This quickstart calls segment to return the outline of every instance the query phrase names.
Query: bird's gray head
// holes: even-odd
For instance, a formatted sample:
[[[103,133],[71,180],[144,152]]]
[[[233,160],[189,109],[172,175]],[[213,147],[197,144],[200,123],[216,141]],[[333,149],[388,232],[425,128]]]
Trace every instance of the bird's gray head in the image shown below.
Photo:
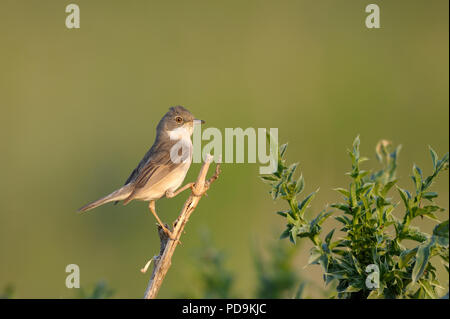
[[[168,134],[168,138],[177,140],[183,138],[190,138],[193,132],[194,121],[199,121],[200,124],[205,122],[201,120],[197,120],[193,114],[188,110],[182,106],[173,106],[169,110],[163,117],[159,123],[157,129],[157,134],[159,135],[164,133]]]

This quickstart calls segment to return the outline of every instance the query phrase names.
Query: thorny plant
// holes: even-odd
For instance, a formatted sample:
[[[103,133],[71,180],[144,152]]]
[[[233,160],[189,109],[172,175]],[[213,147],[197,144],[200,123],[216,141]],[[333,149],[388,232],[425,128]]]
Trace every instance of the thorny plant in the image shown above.
[[[377,171],[362,170],[360,165],[368,159],[360,156],[360,140],[358,136],[354,141],[352,149],[348,151],[352,162],[352,170],[347,174],[352,179],[348,188],[335,188],[344,198],[343,202],[330,205],[342,213],[334,218],[342,225],[343,238],[333,240],[335,229],[331,230],[324,239],[320,238],[323,223],[334,212],[323,210],[313,220],[308,220],[305,214],[317,191],[310,194],[301,200],[297,199],[304,189],[304,179],[302,175],[297,179],[293,178],[298,164],[286,165],[284,157],[288,144],[280,145],[277,171],[270,175],[260,177],[271,185],[270,193],[274,200],[281,198],[288,203],[289,209],[277,213],[287,221],[286,228],[280,237],[289,239],[294,245],[298,238],[309,238],[314,245],[310,252],[309,264],[320,264],[324,273],[323,277],[326,284],[337,280],[336,296],[340,298],[438,298],[437,288],[444,289],[436,276],[436,268],[429,260],[435,256],[440,257],[448,273],[449,267],[449,220],[441,222],[436,214],[445,210],[434,203],[439,194],[430,190],[433,183],[440,173],[449,167],[449,153],[440,158],[430,146],[433,173],[425,178],[421,169],[414,164],[411,176],[415,191],[410,192],[398,186],[396,176],[397,163],[400,147],[392,150],[389,142],[382,140],[376,147],[376,155],[383,168]],[[431,235],[410,224],[418,217],[428,217],[437,223]],[[399,219],[393,215],[394,209],[399,209],[399,202],[402,202],[403,217]],[[391,196],[396,187],[402,201],[395,202]],[[404,247],[406,240],[414,242],[411,248]],[[371,277],[368,284],[368,277],[373,270],[376,276]]]

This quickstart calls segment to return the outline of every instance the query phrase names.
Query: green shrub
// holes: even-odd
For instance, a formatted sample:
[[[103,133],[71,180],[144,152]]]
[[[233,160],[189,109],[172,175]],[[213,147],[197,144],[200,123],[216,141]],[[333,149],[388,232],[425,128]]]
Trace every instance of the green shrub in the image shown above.
[[[323,223],[334,211],[321,211],[312,221],[306,218],[306,212],[317,191],[310,194],[301,200],[297,200],[304,187],[304,178],[293,178],[298,164],[286,165],[284,157],[288,144],[281,145],[279,149],[278,170],[273,174],[260,177],[272,186],[270,192],[274,200],[281,198],[288,203],[289,209],[277,213],[287,221],[286,228],[281,237],[288,238],[295,244],[298,238],[309,238],[314,245],[310,253],[309,264],[320,264],[323,270],[325,283],[338,282],[336,294],[339,298],[437,298],[437,287],[443,288],[436,278],[436,269],[430,261],[432,256],[440,256],[448,272],[449,254],[449,221],[440,222],[436,214],[445,210],[434,203],[439,194],[430,190],[433,182],[442,171],[448,169],[449,157],[448,152],[440,160],[435,151],[430,147],[432,163],[432,175],[424,177],[420,168],[414,165],[412,175],[414,191],[410,192],[398,186],[396,178],[397,160],[401,147],[391,150],[389,142],[381,141],[376,148],[377,158],[382,165],[382,169],[375,171],[361,169],[361,164],[368,159],[361,156],[359,149],[360,141],[358,136],[354,141],[352,149],[348,151],[352,162],[352,170],[346,174],[352,178],[349,187],[336,189],[344,198],[343,202],[330,205],[342,213],[334,218],[341,224],[344,237],[334,240],[335,228],[323,238],[320,237]],[[411,225],[412,220],[417,218],[429,217],[437,223],[432,234],[428,234]],[[390,196],[396,188],[401,198],[403,214],[401,220],[393,215],[394,209],[399,210],[399,206]],[[413,247],[408,248],[403,245],[407,239],[414,242]]]
[[[87,288],[89,289],[80,288],[77,293],[77,297],[75,298],[84,299],[106,299],[111,298],[115,294],[114,290],[110,288],[106,282],[102,280],[100,280],[92,287]]]
[[[287,246],[281,242],[276,242],[261,251],[255,247],[252,252],[256,274],[256,286],[255,291],[251,298],[277,299],[278,298],[301,298],[305,282],[298,274],[294,264],[294,259],[296,251],[293,247]],[[193,255],[196,261],[196,265],[194,273],[198,280],[198,291],[190,290],[183,292],[182,296],[195,296],[195,298],[241,298],[234,292],[236,280],[241,278],[226,267],[226,254],[221,250],[217,248],[213,245],[213,241],[209,232],[205,231],[202,234],[202,244]]]
[[[260,299],[266,299],[301,298],[305,282],[300,276],[294,266],[294,261],[297,251],[292,247],[285,245],[279,241],[270,245],[265,248],[266,256],[263,256],[262,252],[258,250],[254,249],[254,260],[257,278],[257,284],[255,298]]]
[[[213,245],[210,233],[204,230],[201,237],[202,239],[201,244],[194,254],[196,262],[196,274],[199,281],[200,295],[197,297],[206,299],[215,298],[223,298],[227,299],[236,297],[233,292],[234,277],[233,273],[226,268],[225,263],[226,256],[223,251],[219,250]],[[187,295],[192,295],[192,292],[187,292]]]

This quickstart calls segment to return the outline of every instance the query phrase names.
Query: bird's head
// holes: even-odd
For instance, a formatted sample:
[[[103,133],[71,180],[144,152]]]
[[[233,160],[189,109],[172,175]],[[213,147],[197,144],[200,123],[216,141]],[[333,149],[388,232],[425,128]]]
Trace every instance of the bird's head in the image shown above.
[[[182,106],[175,106],[170,108],[168,112],[163,117],[158,125],[158,134],[162,131],[166,132],[169,136],[169,138],[177,140],[183,138],[188,138],[192,135],[195,123],[201,124],[206,123],[202,120],[196,119],[194,115],[188,110]]]

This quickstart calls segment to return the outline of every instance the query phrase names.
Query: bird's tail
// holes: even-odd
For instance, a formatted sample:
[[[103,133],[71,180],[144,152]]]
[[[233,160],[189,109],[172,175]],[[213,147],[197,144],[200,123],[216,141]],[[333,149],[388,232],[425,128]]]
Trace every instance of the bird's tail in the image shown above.
[[[131,188],[129,184],[128,184],[104,197],[99,199],[84,206],[78,209],[78,212],[85,212],[95,208],[109,202],[114,201],[119,201],[124,199],[128,197],[131,193]]]

